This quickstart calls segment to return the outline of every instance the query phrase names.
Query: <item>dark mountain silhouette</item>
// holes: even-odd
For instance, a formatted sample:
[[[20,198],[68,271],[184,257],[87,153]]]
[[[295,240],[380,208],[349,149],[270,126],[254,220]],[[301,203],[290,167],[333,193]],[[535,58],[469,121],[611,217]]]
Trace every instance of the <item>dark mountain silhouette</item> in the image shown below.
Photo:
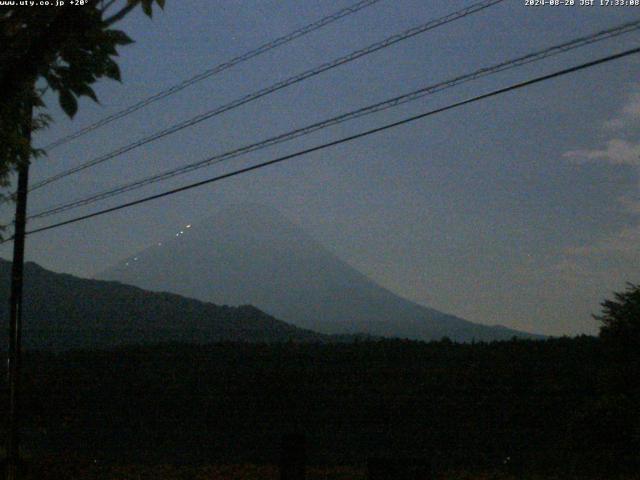
[[[100,278],[119,281],[154,291],[169,291],[205,301],[229,304],[251,304],[291,324],[328,334],[351,334],[359,332],[374,335],[429,340],[447,337],[457,341],[508,339],[514,336],[528,337],[532,335],[498,326],[487,326],[473,323],[406,300],[378,285],[331,253],[274,210],[254,205],[242,205],[224,209],[216,215],[197,224],[186,226],[174,236],[128,258],[101,274]]]
[[[25,264],[24,309],[24,343],[27,348],[47,348],[60,349],[105,347],[128,344],[145,344],[166,342],[203,343],[223,341],[274,342],[290,341],[327,341],[329,337],[289,325],[270,316],[252,306],[229,307],[206,303],[169,293],[155,293],[121,283],[82,279],[70,275],[54,273],[30,262]],[[9,292],[11,263],[0,259],[0,298],[8,299]],[[8,301],[0,310],[0,323],[8,325]]]

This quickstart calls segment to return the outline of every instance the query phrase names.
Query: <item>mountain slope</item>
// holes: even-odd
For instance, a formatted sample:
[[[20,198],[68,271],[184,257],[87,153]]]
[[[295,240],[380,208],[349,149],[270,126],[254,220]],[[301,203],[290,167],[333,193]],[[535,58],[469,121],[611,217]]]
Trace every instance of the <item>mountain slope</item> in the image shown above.
[[[52,348],[57,349],[102,347],[127,344],[144,344],[166,342],[206,343],[231,340],[255,342],[302,341],[326,341],[327,337],[286,324],[249,305],[237,307],[220,306],[168,293],[155,293],[115,282],[82,279],[70,275],[53,273],[33,263],[27,263],[25,267],[24,306],[24,345],[29,348]],[[0,298],[8,298],[9,292],[11,263],[0,259]],[[0,308],[0,323],[8,325],[8,308]]]
[[[101,274],[100,278],[119,281],[155,291],[168,291],[214,303],[242,304],[249,303],[289,323],[324,333],[350,333],[363,332],[368,334],[430,340],[446,336],[459,341],[502,339],[530,335],[501,327],[479,325],[411,302],[378,285],[328,251],[275,211],[255,205],[241,205],[226,209],[197,225],[187,226],[173,237],[136,254]]]

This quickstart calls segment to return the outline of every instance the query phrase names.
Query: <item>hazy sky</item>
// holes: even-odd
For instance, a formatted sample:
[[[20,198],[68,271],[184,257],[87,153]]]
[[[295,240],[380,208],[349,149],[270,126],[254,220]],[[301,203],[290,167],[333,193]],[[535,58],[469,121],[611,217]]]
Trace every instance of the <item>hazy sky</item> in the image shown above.
[[[640,282],[640,206],[638,169],[640,165],[640,57],[635,56],[468,106],[289,162],[78,224],[35,235],[27,241],[28,258],[54,270],[88,277],[121,259],[230,203],[251,202],[275,207],[343,259],[385,287],[409,299],[473,321],[550,334],[595,333],[596,325],[589,315],[598,311],[600,301],[629,282]],[[29,198],[32,212],[218,153],[464,73],[640,17],[640,7],[525,6],[525,0],[507,0],[493,8],[426,33],[246,105],[33,193]],[[72,122],[60,112],[55,97],[47,97],[56,123],[34,138],[40,146],[188,77],[348,5],[355,0],[223,0],[168,0],[164,13],[156,12],[152,21],[137,12],[120,24],[137,42],[120,50],[123,84],[105,80],[95,87],[102,105],[83,100]],[[165,127],[418,24],[474,2],[454,0],[384,0],[375,5],[250,62],[238,66],[57,149],[33,166],[31,180],[37,181]],[[524,79],[639,45],[640,34],[634,33],[443,92],[404,106],[333,128],[88,207],[31,224],[36,227],[228,171],[415,114]],[[7,258],[11,248],[3,245],[0,253]]]

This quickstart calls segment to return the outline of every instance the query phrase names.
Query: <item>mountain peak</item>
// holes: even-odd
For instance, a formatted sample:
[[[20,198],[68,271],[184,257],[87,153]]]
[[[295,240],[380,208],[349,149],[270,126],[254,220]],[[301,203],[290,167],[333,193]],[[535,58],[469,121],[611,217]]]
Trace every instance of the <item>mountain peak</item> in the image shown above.
[[[309,236],[299,227],[271,207],[253,204],[236,204],[222,209],[211,217],[187,226],[173,237],[135,254],[102,274],[99,278],[116,280],[154,291],[168,291],[210,302],[235,305],[246,304],[254,305],[274,316],[297,326],[331,334],[356,333],[430,340],[447,336],[455,340],[487,340],[527,335],[511,330],[503,330],[473,323],[408,301],[378,285],[334,255]]]

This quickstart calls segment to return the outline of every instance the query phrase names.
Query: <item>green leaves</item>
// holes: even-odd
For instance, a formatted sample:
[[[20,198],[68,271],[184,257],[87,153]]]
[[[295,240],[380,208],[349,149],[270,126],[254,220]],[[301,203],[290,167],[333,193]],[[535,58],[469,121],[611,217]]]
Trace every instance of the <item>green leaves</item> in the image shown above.
[[[119,47],[131,44],[133,40],[123,31],[111,27],[139,6],[146,15],[152,16],[154,3],[163,9],[165,0],[120,0],[105,2],[110,13],[101,10],[103,3],[95,0],[87,3],[81,8],[69,8],[33,9],[7,6],[0,9],[0,91],[3,95],[0,105],[0,188],[7,185],[7,179],[16,166],[44,152],[33,149],[25,132],[44,128],[49,122],[42,99],[42,90],[35,87],[40,80],[58,94],[60,107],[71,118],[78,112],[78,97],[85,96],[98,103],[98,98],[91,85],[101,78],[109,78],[121,82],[121,73],[116,61]],[[32,116],[32,107],[36,109]]]
[[[68,116],[73,117],[78,110],[78,97],[87,96],[97,103],[98,99],[91,85],[101,78],[105,77],[121,82],[121,72],[114,58],[118,56],[118,47],[130,44],[134,42],[124,31],[112,28],[111,24],[118,22],[139,5],[147,16],[152,16],[154,3],[164,9],[165,0],[127,0],[114,3],[115,13],[107,18],[97,2],[82,9],[71,9],[62,22],[54,9],[46,13],[47,21],[28,15],[27,9],[16,9],[12,17],[21,28],[0,30],[0,45],[4,41],[4,32],[26,31],[24,38],[11,38],[15,52],[8,52],[20,62],[23,54],[21,50],[26,42],[32,42],[34,37],[43,36],[51,36],[51,41],[43,45],[50,51],[42,55],[47,61],[33,67],[38,71],[38,75],[46,80],[50,88],[58,93],[60,106]],[[50,31],[39,32],[44,24]]]
[[[103,76],[121,82],[121,72],[114,58],[118,56],[117,48],[134,42],[124,31],[111,28],[113,21],[105,21],[102,17],[102,12],[96,9],[79,11],[86,14],[82,17],[75,18],[71,23],[77,25],[68,42],[61,46],[57,60],[44,75],[52,89],[58,91],[60,104],[65,113],[71,117],[77,112],[78,106],[77,99],[81,96],[86,96],[98,103],[98,98],[90,85]],[[139,4],[146,15],[151,16],[153,0],[129,0],[111,19],[116,18],[116,22]],[[155,0],[162,9],[164,6],[164,0]]]

